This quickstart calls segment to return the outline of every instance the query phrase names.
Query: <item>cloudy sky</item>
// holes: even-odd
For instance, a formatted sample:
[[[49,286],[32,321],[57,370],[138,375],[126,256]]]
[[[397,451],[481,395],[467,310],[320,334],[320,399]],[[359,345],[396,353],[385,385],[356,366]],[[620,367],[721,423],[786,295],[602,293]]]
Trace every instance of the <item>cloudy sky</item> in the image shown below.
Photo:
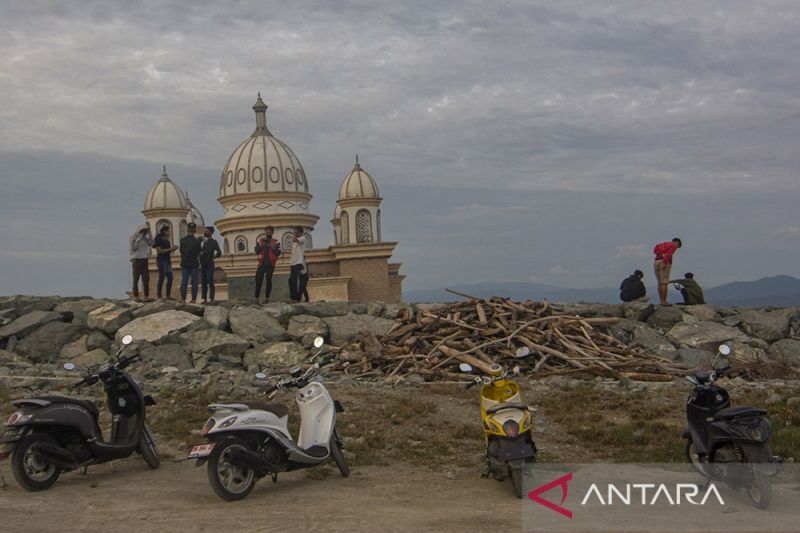
[[[166,163],[170,175],[212,222],[223,215],[216,199],[220,172],[231,152],[254,128],[252,105],[259,90],[267,103],[270,131],[292,147],[305,168],[314,197],[310,209],[321,217],[315,232],[315,245],[332,244],[330,219],[340,181],[352,167],[355,152],[382,189],[384,238],[399,241],[395,259],[403,262],[407,290],[483,281],[535,281],[568,287],[612,286],[636,267],[650,275],[652,245],[679,235],[686,245],[676,258],[676,270],[692,270],[707,286],[781,273],[800,276],[800,179],[800,4],[794,1],[536,2],[399,1],[242,2],[26,1],[0,0],[3,30],[0,39],[0,293],[121,295],[128,285],[127,237],[140,221],[144,197]]]

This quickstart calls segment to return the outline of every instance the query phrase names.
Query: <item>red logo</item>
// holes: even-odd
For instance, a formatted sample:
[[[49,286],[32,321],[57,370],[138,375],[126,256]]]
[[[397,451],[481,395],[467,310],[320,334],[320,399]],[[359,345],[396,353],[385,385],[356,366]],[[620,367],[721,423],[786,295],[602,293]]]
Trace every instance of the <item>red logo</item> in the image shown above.
[[[544,506],[570,519],[573,517],[573,513],[562,506],[566,499],[568,494],[568,482],[572,480],[572,472],[537,488],[528,493],[528,498],[539,504]],[[545,493],[558,486],[561,486],[562,496],[561,500],[558,505],[548,500],[541,498],[540,494]]]

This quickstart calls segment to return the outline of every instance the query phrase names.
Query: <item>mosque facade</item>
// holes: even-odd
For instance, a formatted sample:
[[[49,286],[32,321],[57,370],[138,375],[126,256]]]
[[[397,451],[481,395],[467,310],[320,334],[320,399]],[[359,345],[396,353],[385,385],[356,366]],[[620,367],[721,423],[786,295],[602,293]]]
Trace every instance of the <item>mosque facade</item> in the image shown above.
[[[292,246],[291,234],[294,227],[302,227],[308,242],[305,255],[309,273],[308,293],[311,301],[325,300],[401,302],[403,276],[399,274],[400,263],[390,262],[397,242],[383,241],[381,227],[381,197],[376,182],[361,166],[357,157],[355,165],[342,181],[332,220],[334,244],[326,248],[314,248],[314,229],[320,218],[309,210],[312,198],[307,177],[299,159],[289,146],[273,135],[267,126],[266,105],[259,94],[254,107],[256,126],[252,134],[234,149],[223,168],[218,188],[222,217],[213,224],[224,255],[215,261],[216,299],[249,300],[254,297],[257,258],[254,249],[266,226],[272,226],[284,252],[278,260],[273,277],[272,301],[288,300],[289,257]],[[154,236],[163,225],[170,225],[174,245],[186,234],[187,223],[196,222],[199,235],[206,224],[203,217],[179,186],[170,179],[165,168],[162,175],[146,196],[143,214]],[[180,278],[179,255],[176,251],[172,259],[176,278],[172,293],[176,297]],[[150,293],[154,296],[157,272],[154,253],[150,260]]]

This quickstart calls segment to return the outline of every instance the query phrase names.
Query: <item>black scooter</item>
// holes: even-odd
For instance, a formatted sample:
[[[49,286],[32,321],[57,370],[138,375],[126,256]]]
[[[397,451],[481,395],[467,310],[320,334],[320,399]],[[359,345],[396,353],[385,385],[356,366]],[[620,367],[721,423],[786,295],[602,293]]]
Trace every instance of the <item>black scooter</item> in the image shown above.
[[[141,357],[137,354],[129,356],[121,356],[122,349],[132,342],[132,336],[126,335],[113,363],[106,363],[95,373],[87,370],[84,378],[72,388],[103,382],[109,410],[113,416],[110,440],[104,441],[98,422],[98,410],[94,402],[58,396],[44,396],[13,401],[20,409],[9,417],[4,436],[0,439],[0,460],[10,456],[13,475],[20,485],[31,491],[46,490],[56,481],[62,472],[128,457],[134,452],[141,454],[150,468],[158,468],[160,461],[153,438],[145,422],[145,407],[156,403],[151,396],[144,396],[136,382],[123,369]],[[71,363],[65,363],[64,368],[71,371],[77,367]]]
[[[781,470],[783,461],[779,456],[773,456],[768,442],[771,435],[771,427],[765,410],[753,407],[730,407],[729,394],[725,389],[716,385],[716,381],[732,368],[730,362],[723,367],[713,368],[718,356],[728,359],[731,353],[730,347],[723,344],[711,365],[712,371],[701,370],[686,379],[695,386],[687,402],[688,429],[682,434],[687,441],[685,449],[687,459],[705,478],[724,482],[733,489],[744,489],[757,507],[765,510],[771,503],[771,478]]]

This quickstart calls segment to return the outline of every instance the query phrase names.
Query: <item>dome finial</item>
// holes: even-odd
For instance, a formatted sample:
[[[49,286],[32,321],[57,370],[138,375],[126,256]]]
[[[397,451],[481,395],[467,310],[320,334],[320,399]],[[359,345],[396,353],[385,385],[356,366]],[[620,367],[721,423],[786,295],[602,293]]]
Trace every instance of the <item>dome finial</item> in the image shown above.
[[[251,136],[270,135],[266,125],[266,111],[268,107],[263,101],[260,92],[258,92],[257,100],[253,107],[256,115],[256,129]]]
[[[166,165],[162,165],[162,171],[161,180],[164,181],[169,180],[166,169]]]

